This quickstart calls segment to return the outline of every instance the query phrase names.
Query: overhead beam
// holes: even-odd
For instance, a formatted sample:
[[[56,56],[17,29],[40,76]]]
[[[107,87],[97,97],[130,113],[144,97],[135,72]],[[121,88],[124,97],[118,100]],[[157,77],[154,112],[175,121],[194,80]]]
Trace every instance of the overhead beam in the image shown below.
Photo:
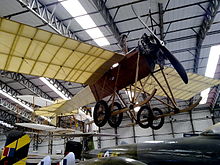
[[[32,113],[26,111],[7,101],[1,98],[0,99],[0,106],[1,106],[7,109],[12,113],[16,115],[19,115],[19,119],[20,118],[25,121],[33,122],[42,123],[43,120],[39,118],[41,117],[33,117]],[[0,115],[1,117],[1,113]]]
[[[38,0],[17,0],[22,6],[27,8],[29,10],[46,24],[52,28],[53,30],[59,34],[64,35],[68,37],[73,38],[79,40],[81,39],[73,33],[75,32],[73,32],[70,28],[69,30],[69,26],[67,26],[70,25],[72,20],[69,20],[68,24],[69,25],[66,25],[55,15],[56,5],[52,6],[50,6],[50,8],[54,8],[49,10],[47,6],[42,3]]]
[[[5,111],[1,110],[0,111],[0,120],[8,124],[14,125],[16,122],[27,122],[27,120],[21,120],[21,118],[17,118],[16,115],[13,115]]]
[[[164,14],[163,8],[163,4],[162,3],[158,3],[159,15],[159,20],[160,34],[160,38],[163,42],[164,40],[164,33],[163,18],[163,12]]]
[[[163,23],[164,25],[169,24],[180,22],[184,21],[189,20],[200,18],[204,16],[203,14],[198,14],[200,15],[197,15],[189,17],[181,18],[182,19],[177,19],[169,21]],[[116,21],[114,22],[115,24],[122,23],[130,21],[134,19],[136,19],[136,17],[134,18],[128,18],[130,19]],[[94,28],[92,27],[90,28],[84,29],[75,31],[73,32],[77,33],[87,30]],[[102,25],[98,25],[97,27],[104,27],[108,24],[100,24]],[[151,26],[149,26],[149,28],[153,28],[159,25],[156,25],[158,24]],[[132,29],[134,30],[129,30],[128,32],[132,31],[136,31],[137,29]],[[142,18],[145,17],[149,16],[148,15],[146,16],[142,16]],[[143,27],[139,28],[139,29],[143,29]],[[122,32],[120,33],[125,33],[126,31]]]
[[[197,37],[196,33],[195,35],[184,36],[182,37],[172,38],[164,41],[167,43],[170,43],[180,41],[191,39],[193,39]],[[213,31],[207,32],[206,36],[211,35],[219,34],[220,32],[220,30],[215,30],[217,31]],[[140,39],[138,38],[132,38],[134,39],[127,40],[127,43],[135,41],[137,41]],[[113,43],[110,45],[115,45],[118,43]]]
[[[58,80],[46,78],[49,82],[50,83],[55,87],[62,93],[67,97],[71,97],[69,98],[73,97],[73,94],[69,92],[69,90],[62,85]]]
[[[100,0],[92,0],[92,1],[95,5],[99,11],[101,15],[102,15],[110,29],[117,41],[119,42],[120,38],[120,34],[119,30],[116,25],[110,13],[105,5],[104,1]]]
[[[196,5],[200,5],[208,2],[208,0],[204,0],[206,1],[196,2],[198,3],[193,3],[189,4],[176,7],[167,9],[166,8],[164,12],[169,11],[169,12],[172,11],[185,8],[191,7]],[[138,1],[127,3],[120,5],[108,8],[108,11],[115,9],[117,10],[117,9],[131,5],[138,3],[142,1],[146,1],[145,0],[142,0]],[[71,20],[77,17],[79,16],[77,16],[75,17],[69,17],[61,20],[59,21],[64,21]],[[91,15],[96,14],[100,11],[98,10],[94,12],[89,12],[88,15]],[[140,15],[140,17],[147,17],[150,15],[148,14],[143,14],[145,15]],[[158,12],[154,12],[150,14],[153,15],[151,16],[156,15],[158,14]],[[129,18],[129,20],[133,20],[137,18],[138,17],[131,17],[133,18]],[[104,26],[108,25],[106,24],[102,25]],[[119,23],[120,22],[115,22],[115,23]],[[45,26],[43,25],[38,25],[41,26]],[[125,21],[127,20],[122,20]],[[48,5],[50,5],[49,3]],[[121,22],[123,21],[119,21]]]
[[[174,50],[171,51],[172,54],[185,52],[192,51],[196,49],[196,47],[189,47],[187,48],[186,48]],[[220,43],[220,42],[218,42],[210,44],[202,45],[201,49],[206,49],[211,47],[212,46],[219,45]],[[136,48],[136,45],[135,47],[131,47],[131,49]],[[119,50],[115,50],[115,52],[121,51]]]
[[[17,81],[22,85],[24,86],[29,90],[38,96],[46,99],[53,100],[54,100],[53,98],[48,95],[48,94],[44,92],[29,80],[26,77],[19,73],[9,72],[4,71],[0,71],[0,76],[2,77],[6,77],[10,79],[16,80]]]
[[[28,9],[26,10],[21,11],[6,15],[3,16],[4,18],[11,19],[11,17],[18,16],[18,15],[30,12],[30,10]],[[49,3],[45,5],[44,6],[48,7],[59,4],[60,3],[64,1],[65,1],[67,0],[63,0],[61,1],[60,1]],[[38,8],[33,8],[35,10]]]
[[[16,97],[19,95],[21,95],[21,93],[14,89],[9,86],[5,83],[0,80],[0,90],[1,90],[10,95],[16,99],[20,102],[30,107],[31,107],[31,104]]]
[[[198,33],[197,34],[196,46],[194,62],[194,66],[193,72],[196,73],[198,72],[198,69],[200,54],[202,46],[202,44],[205,38],[207,33],[211,26],[219,8],[220,4],[220,0],[210,0],[208,7],[203,20],[200,28]]]

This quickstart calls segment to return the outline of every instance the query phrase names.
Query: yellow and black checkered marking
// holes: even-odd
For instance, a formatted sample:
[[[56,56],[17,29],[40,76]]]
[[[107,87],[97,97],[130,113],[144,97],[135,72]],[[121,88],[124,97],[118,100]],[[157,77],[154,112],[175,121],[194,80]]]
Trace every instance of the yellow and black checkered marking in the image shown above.
[[[2,153],[1,160],[0,159],[0,164],[3,164],[7,162],[7,164],[14,165],[25,165],[26,163],[28,152],[30,142],[30,138],[29,136],[25,134],[26,135],[22,135],[15,137],[17,136],[14,136],[8,139],[8,137],[6,143],[6,144]]]

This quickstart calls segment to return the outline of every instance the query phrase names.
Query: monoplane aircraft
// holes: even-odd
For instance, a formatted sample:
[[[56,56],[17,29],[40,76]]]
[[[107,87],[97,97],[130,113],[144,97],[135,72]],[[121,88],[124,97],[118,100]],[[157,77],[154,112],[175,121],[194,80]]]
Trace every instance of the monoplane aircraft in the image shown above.
[[[105,148],[101,149],[93,150],[85,154],[85,157],[89,158],[114,157],[114,156],[118,157],[129,158],[140,161],[144,163],[152,165],[156,164],[157,165],[168,164],[173,165],[173,164],[177,165],[181,164],[182,165],[190,164],[191,165],[197,164],[201,165],[202,164],[211,165],[216,164],[216,165],[220,163],[220,149],[219,145],[220,137],[220,123],[216,123],[218,124],[212,126],[201,133],[200,135],[175,139],[160,141],[146,141],[142,143],[138,144],[131,144]],[[89,165],[97,164],[91,159]],[[120,160],[118,160],[116,164],[120,164]],[[103,162],[107,162],[107,160],[103,160]],[[102,160],[99,160],[101,165]]]
[[[105,125],[107,121],[113,127],[118,127],[122,120],[123,112],[128,112],[130,118],[144,128],[152,127],[153,129],[157,129],[161,128],[164,122],[164,117],[191,110],[198,105],[200,98],[194,103],[187,107],[181,108],[176,104],[176,99],[188,100],[203,90],[214,85],[219,84],[219,80],[214,80],[209,78],[190,73],[186,73],[183,67],[158,38],[150,31],[149,35],[145,33],[140,39],[136,48],[130,51],[124,55],[107,50],[56,34],[36,28],[6,19],[0,17],[0,56],[1,60],[0,65],[0,69],[7,71],[68,81],[85,84],[88,86],[75,95],[72,99],[59,102],[50,106],[41,108],[35,111],[37,115],[49,115],[54,114],[58,115],[72,112],[85,105],[96,102],[93,115],[95,124],[100,127]],[[119,94],[119,90],[125,90],[129,89],[131,93],[134,93],[129,105],[124,103],[122,98]],[[159,108],[150,106],[150,100],[155,99],[170,108],[170,111],[165,113]],[[165,60],[169,60],[174,68],[164,66]],[[165,102],[156,96],[165,96],[170,101]],[[148,98],[140,100],[140,93],[145,93]],[[137,114],[133,111],[135,107],[141,107]],[[111,96],[108,101],[104,100],[107,96]],[[117,97],[121,103],[115,101]],[[116,63],[119,65],[114,67]]]

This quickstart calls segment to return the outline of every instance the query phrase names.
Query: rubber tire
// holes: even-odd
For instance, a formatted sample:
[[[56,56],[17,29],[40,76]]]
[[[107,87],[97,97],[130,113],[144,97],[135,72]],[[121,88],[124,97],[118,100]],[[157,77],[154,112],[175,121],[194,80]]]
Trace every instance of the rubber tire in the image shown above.
[[[120,114],[113,116],[110,115],[109,120],[108,118],[108,123],[112,128],[116,128],[119,127],[122,121],[123,117],[123,113],[120,113]],[[112,109],[114,110],[112,112],[111,109],[112,104],[110,105],[109,106],[110,113],[114,112],[114,111],[118,110],[122,109],[121,105],[117,102],[115,102],[114,101],[113,106],[116,106],[118,108],[116,110]],[[114,118],[112,117],[117,117],[117,119],[115,123],[112,119]]]
[[[161,128],[163,126],[164,122],[164,117],[159,118],[162,120],[158,123],[160,124],[154,125],[153,120],[150,126],[152,129],[157,130]],[[163,113],[161,109],[157,108],[154,108],[152,109],[153,113],[157,111],[159,114],[160,115],[164,114]],[[154,114],[154,116],[155,116],[155,115]]]
[[[150,127],[153,120],[153,119],[150,107],[148,106],[142,106],[138,112],[137,115],[137,121],[138,125],[142,128],[146,128]],[[144,110],[148,110],[149,111],[148,122],[147,124],[143,124],[141,121],[140,123],[141,119],[142,113]]]
[[[93,115],[94,123],[99,127],[103,127],[107,122],[110,115],[110,111],[109,111],[107,103],[103,100],[99,101],[98,101],[95,106],[94,108]],[[98,120],[99,116],[97,115],[99,115],[98,112],[100,106],[103,106],[104,108],[104,119],[101,121]]]

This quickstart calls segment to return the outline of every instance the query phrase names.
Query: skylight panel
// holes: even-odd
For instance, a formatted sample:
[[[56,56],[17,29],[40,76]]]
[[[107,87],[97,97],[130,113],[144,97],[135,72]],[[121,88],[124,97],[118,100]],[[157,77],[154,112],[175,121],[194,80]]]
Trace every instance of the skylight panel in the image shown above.
[[[74,17],[82,15],[87,14],[86,10],[85,10],[78,0],[68,0],[66,1],[62,1],[61,3],[64,8]],[[60,1],[62,0],[58,0]]]
[[[95,39],[95,38],[99,38],[104,37],[103,33],[101,32],[99,28],[94,28],[92,29],[86,30],[86,31],[91,37]]]
[[[88,15],[84,15],[86,16],[83,16],[75,18],[75,19],[80,25],[83,29],[85,29],[92,28],[97,26],[90,16]]]
[[[54,86],[45,78],[43,77],[38,78],[44,83],[51,89],[56,93],[62,98],[65,100],[69,100],[70,98],[65,96],[65,95]]]
[[[208,61],[206,71],[205,76],[212,78],[213,78],[215,73],[216,67],[219,59],[220,51],[219,53],[220,47],[220,45],[216,45],[218,46],[212,46],[210,52]]]
[[[100,46],[105,46],[110,45],[109,41],[104,37],[105,38],[94,39],[95,42]]]
[[[219,58],[220,52],[219,53],[220,48],[220,45],[216,45],[218,46],[213,46],[211,47],[209,56],[207,65],[206,69],[205,76],[212,78],[214,77],[215,72]],[[200,104],[205,104],[207,102],[208,96],[210,89],[210,88],[207,89],[201,92],[202,101],[201,99]]]
[[[97,26],[90,16],[89,16],[87,12],[84,8],[80,3],[78,0],[68,0],[66,1],[62,1],[61,3],[66,10],[74,17],[76,17],[75,19],[83,29],[88,29],[86,31],[91,38],[95,41],[97,45],[102,46],[110,45],[109,41],[106,39],[101,31]],[[94,29],[89,29],[89,28],[93,28]],[[62,0],[58,0],[60,1]]]

